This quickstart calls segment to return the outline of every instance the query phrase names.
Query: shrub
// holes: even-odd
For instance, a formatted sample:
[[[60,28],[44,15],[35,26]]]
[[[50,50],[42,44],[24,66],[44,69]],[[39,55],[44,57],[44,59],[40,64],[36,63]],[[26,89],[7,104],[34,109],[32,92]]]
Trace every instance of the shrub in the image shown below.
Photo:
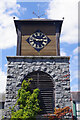
[[[18,90],[17,101],[15,105],[11,108],[11,119],[15,118],[15,120],[22,119],[29,120],[27,119],[31,120],[34,120],[39,111],[41,110],[39,105],[39,101],[38,97],[39,93],[40,90],[38,88],[34,89],[31,93],[30,84],[30,78],[27,83],[25,79],[22,83],[21,87],[22,88]],[[16,107],[18,107],[18,110],[16,110]]]

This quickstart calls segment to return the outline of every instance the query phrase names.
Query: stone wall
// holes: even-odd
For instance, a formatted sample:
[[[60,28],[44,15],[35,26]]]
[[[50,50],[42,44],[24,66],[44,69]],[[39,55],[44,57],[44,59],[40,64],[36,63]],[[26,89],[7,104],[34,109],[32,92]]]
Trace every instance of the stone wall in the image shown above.
[[[70,90],[70,80],[69,63],[69,57],[53,56],[49,57],[51,56],[24,56],[26,57],[22,56],[17,56],[13,57],[7,57],[7,62],[8,60],[7,66],[8,64],[7,71],[7,82],[6,89],[6,93],[5,110],[6,108],[5,118],[10,116],[10,111],[9,107],[12,107],[16,102],[16,96],[17,94],[23,79],[25,79],[23,78],[29,74],[27,73],[30,73],[34,71],[42,71],[48,74],[53,78],[53,82],[55,83],[54,89],[55,93],[55,107],[60,106],[58,107],[62,107],[60,108],[67,106],[71,107],[70,97],[71,99]]]

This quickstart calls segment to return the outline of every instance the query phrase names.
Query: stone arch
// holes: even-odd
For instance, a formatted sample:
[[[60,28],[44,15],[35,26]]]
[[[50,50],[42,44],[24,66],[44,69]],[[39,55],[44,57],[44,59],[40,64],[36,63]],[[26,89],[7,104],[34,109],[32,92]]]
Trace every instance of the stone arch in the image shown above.
[[[46,73],[52,77],[54,83],[54,79],[53,79],[55,75],[55,72],[54,74],[53,69],[49,68],[48,69],[45,65],[39,66],[35,65],[33,66],[27,67],[27,65],[25,69],[22,70],[24,71],[18,74],[21,75],[17,77],[17,80],[20,82],[17,83],[17,87],[19,83],[20,85],[25,77],[26,76],[30,73],[36,71],[42,71]]]

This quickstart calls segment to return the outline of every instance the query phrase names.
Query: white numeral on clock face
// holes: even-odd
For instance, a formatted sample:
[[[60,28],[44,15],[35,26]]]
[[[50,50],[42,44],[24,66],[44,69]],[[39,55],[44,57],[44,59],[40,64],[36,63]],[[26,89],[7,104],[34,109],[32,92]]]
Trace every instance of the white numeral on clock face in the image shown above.
[[[41,49],[42,48],[45,46],[41,45]]]
[[[46,36],[43,36],[43,39],[46,39]]]
[[[40,48],[38,44],[36,47],[39,48]]]
[[[45,42],[47,42],[47,39],[44,39]]]
[[[43,42],[44,45],[46,45],[46,42]]]
[[[41,33],[37,32],[37,36],[40,36],[40,34]]]
[[[35,32],[34,34],[35,38],[37,36]]]
[[[34,44],[33,47],[36,48],[36,44]]]
[[[28,40],[31,42],[34,40],[30,39]]]
[[[33,43],[35,42],[30,42],[31,45],[35,44]]]

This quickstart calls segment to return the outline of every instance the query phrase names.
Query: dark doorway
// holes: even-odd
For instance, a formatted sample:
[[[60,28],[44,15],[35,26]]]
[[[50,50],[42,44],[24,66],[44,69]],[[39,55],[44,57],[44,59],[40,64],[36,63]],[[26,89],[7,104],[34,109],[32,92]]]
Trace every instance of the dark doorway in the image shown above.
[[[33,79],[31,83],[31,87],[30,85],[31,89],[39,88],[40,90],[39,98],[40,100],[40,106],[42,110],[41,114],[52,113],[53,113],[54,107],[54,85],[52,81],[52,77],[46,73],[41,71],[35,71],[37,72],[33,72],[27,75],[25,79],[28,80],[28,78],[32,78]]]

